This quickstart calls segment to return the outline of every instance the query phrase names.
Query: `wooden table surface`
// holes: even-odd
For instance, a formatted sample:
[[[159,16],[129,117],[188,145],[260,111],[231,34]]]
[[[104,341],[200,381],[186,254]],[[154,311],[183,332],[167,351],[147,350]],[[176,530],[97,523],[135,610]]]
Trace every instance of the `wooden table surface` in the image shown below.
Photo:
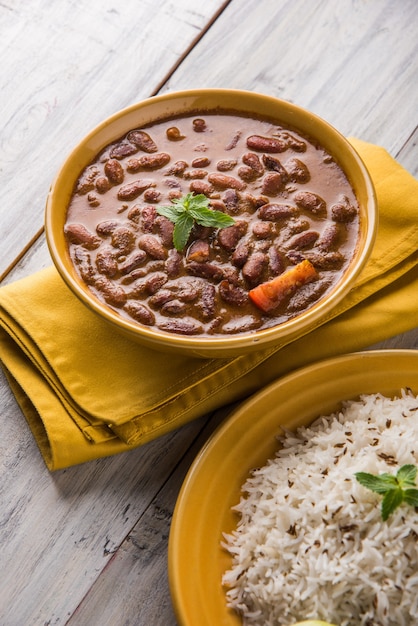
[[[418,102],[418,3],[414,0],[226,0],[89,0],[4,0],[0,3],[1,55],[0,91],[2,123],[0,161],[2,200],[0,205],[1,235],[0,273],[4,285],[52,264],[43,233],[44,206],[49,185],[67,153],[92,127],[114,112],[148,96],[164,92],[197,87],[227,87],[254,90],[292,101],[322,116],[342,132],[382,145],[411,173],[417,176]],[[59,625],[80,626],[175,625],[167,578],[167,544],[172,512],[187,469],[214,427],[227,415],[228,407],[129,453],[49,474],[24,418],[1,373],[0,504],[0,626]],[[418,329],[388,340],[378,346],[418,349]]]

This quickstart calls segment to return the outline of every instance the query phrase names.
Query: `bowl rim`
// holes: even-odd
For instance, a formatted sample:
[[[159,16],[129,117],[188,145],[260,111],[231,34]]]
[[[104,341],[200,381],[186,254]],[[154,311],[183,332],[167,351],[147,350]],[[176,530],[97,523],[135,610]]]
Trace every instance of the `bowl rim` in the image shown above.
[[[339,411],[344,401],[358,399],[364,394],[398,395],[402,389],[410,385],[413,393],[418,393],[418,383],[415,373],[418,363],[418,349],[392,348],[357,351],[326,357],[299,367],[279,376],[233,408],[202,444],[185,474],[174,508],[168,543],[168,574],[170,591],[173,607],[180,626],[193,626],[198,615],[205,626],[211,626],[214,614],[224,626],[242,626],[242,618],[225,604],[225,593],[219,578],[231,561],[230,555],[221,549],[222,533],[229,533],[236,528],[237,519],[232,508],[239,500],[242,486],[252,470],[263,465],[274,456],[278,448],[277,435],[286,430],[294,431],[301,426],[307,426],[321,415],[327,415]],[[206,603],[208,611],[202,613]],[[222,603],[222,615],[218,615]],[[219,585],[214,584],[215,577]]]
[[[69,288],[91,310],[127,334],[156,348],[192,351],[197,349],[197,356],[214,356],[226,354],[225,343],[232,354],[248,348],[260,349],[276,340],[277,333],[277,347],[290,340],[300,332],[300,319],[304,320],[303,329],[310,330],[327,319],[334,308],[349,292],[353,283],[364,267],[370,255],[377,232],[378,216],[376,194],[370,175],[361,157],[346,137],[323,118],[294,103],[272,96],[247,90],[219,88],[201,88],[168,92],[143,99],[110,115],[94,127],[80,140],[66,156],[51,185],[46,200],[44,223],[47,243],[54,265]],[[367,198],[364,217],[367,227],[350,263],[337,283],[326,296],[301,314],[272,327],[231,335],[201,336],[185,336],[167,332],[140,324],[121,315],[96,298],[76,273],[69,255],[64,259],[59,248],[65,246],[64,233],[57,232],[57,221],[56,204],[63,201],[59,193],[67,174],[81,158],[86,163],[79,168],[79,173],[107,145],[121,136],[120,132],[109,135],[109,128],[113,129],[121,120],[155,105],[196,100],[195,110],[204,110],[205,106],[197,104],[208,97],[212,99],[233,98],[257,103],[264,102],[265,107],[280,107],[284,118],[301,115],[317,128],[326,131],[345,151],[353,166],[361,176]],[[92,153],[93,157],[83,159],[79,156],[89,150],[89,144],[94,144],[102,137],[100,144]],[[175,115],[173,109],[164,116],[154,117],[151,122]],[[322,138],[314,133],[313,137],[323,146]],[[280,121],[280,115],[273,110],[271,115]],[[250,109],[237,107],[236,111],[247,111]],[[213,103],[207,110],[215,110]],[[193,110],[189,105],[185,112]],[[222,102],[218,106],[222,110]]]

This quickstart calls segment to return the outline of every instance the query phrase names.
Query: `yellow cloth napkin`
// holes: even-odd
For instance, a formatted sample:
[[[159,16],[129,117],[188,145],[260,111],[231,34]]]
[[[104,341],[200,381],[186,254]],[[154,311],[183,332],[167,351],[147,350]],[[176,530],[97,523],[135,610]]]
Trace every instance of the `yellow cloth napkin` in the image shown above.
[[[52,267],[0,288],[0,358],[11,387],[27,419],[48,468],[54,470],[129,450],[225,404],[242,399],[283,374],[318,359],[358,349],[418,326],[418,182],[382,148],[354,139],[350,139],[368,168],[376,187],[380,218],[378,234],[372,256],[353,289],[328,319],[317,328],[287,345],[232,359],[201,359],[172,355],[168,358],[163,354],[140,346],[115,332],[75,298]]]

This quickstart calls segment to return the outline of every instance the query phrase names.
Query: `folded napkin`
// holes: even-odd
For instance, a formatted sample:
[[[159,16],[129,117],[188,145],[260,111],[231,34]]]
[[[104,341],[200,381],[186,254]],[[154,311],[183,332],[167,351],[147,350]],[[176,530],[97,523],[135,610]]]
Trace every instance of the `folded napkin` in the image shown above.
[[[51,471],[129,450],[226,404],[241,400],[285,373],[319,359],[358,349],[418,326],[418,182],[381,148],[352,138],[352,142],[368,168],[376,187],[380,217],[378,234],[371,257],[352,290],[334,312],[315,329],[286,345],[231,359],[202,359],[164,354],[139,346],[113,330],[74,297],[53,267],[0,288],[0,357],[10,385],[34,435],[47,466]]]

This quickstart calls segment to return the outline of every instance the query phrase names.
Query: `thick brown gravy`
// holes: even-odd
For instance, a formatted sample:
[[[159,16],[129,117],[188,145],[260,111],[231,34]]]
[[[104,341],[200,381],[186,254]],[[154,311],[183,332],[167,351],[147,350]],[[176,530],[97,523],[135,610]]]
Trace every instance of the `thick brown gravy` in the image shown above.
[[[352,257],[358,240],[359,224],[358,205],[353,191],[341,168],[322,148],[292,129],[285,128],[276,122],[236,114],[200,112],[194,115],[161,121],[147,128],[134,130],[109,146],[81,173],[68,208],[65,230],[70,254],[79,275],[96,297],[128,319],[169,332],[191,335],[220,335],[250,332],[275,325],[301,313],[325,296],[340,278]],[[174,224],[158,213],[158,208],[190,193],[207,195],[210,207],[234,217],[235,224],[223,229],[195,226],[183,251],[175,250],[172,238]],[[293,268],[307,259],[315,269],[315,277],[292,286],[270,311],[263,311],[250,296],[254,289]]]

